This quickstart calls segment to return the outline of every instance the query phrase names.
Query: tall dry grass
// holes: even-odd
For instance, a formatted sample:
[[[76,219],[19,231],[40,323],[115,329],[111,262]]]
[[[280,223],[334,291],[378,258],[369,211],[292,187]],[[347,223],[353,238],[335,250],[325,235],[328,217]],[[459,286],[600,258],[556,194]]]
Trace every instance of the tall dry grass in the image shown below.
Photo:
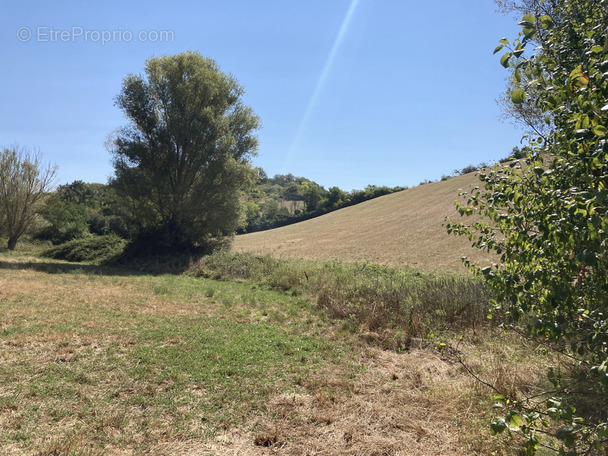
[[[424,337],[441,330],[474,329],[488,324],[487,317],[491,296],[483,281],[471,276],[449,275],[438,275],[366,263],[361,264],[304,260],[288,260],[245,253],[231,253],[221,252],[202,259],[190,267],[188,274],[221,280],[244,280],[263,286],[304,296],[311,300],[331,318],[342,320],[345,328],[366,334],[368,338],[376,339],[387,348],[396,348],[412,337]]]

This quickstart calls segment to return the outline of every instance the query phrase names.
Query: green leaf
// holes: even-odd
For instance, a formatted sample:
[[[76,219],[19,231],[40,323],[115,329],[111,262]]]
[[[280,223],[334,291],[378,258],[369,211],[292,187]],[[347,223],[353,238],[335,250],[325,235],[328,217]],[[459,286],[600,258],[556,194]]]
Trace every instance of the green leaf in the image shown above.
[[[500,418],[499,418],[492,422],[491,425],[491,434],[493,435],[497,435],[503,432],[507,427],[507,425],[504,419]]]
[[[501,45],[497,46],[493,52],[493,54],[495,54],[501,50],[503,49],[504,45],[505,44],[499,44]]]
[[[508,68],[509,66],[509,60],[511,57],[511,53],[509,52],[507,53],[506,53],[501,57],[500,62],[503,67]]]
[[[541,24],[543,28],[548,29],[549,29],[553,28],[554,24],[554,23],[551,17],[547,15],[544,15],[539,18]]]
[[[506,418],[509,425],[512,428],[518,429],[522,424],[522,420],[521,416],[517,413],[513,411],[508,413]]]
[[[536,454],[536,452],[539,446],[540,441],[539,440],[535,435],[530,435],[530,436],[526,442],[525,447],[527,456],[528,455],[532,455]]]
[[[563,441],[566,446],[571,446],[573,445],[575,440],[575,436],[574,434],[575,428],[571,426],[567,426],[569,427],[564,427],[558,430],[556,434],[556,438],[562,441]]]
[[[511,96],[512,102],[516,104],[520,104],[524,102],[526,98],[526,94],[524,90],[520,89],[517,89],[512,92]]]
[[[532,37],[535,33],[535,29],[531,27],[527,27],[522,29],[522,31],[524,35],[524,39],[526,40]]]
[[[583,70],[582,65],[578,65],[569,75],[569,84],[572,86],[580,87],[588,85],[589,81],[589,77]]]
[[[605,126],[601,125],[597,125],[593,127],[593,132],[598,136],[605,136],[608,131],[608,130]]]
[[[522,78],[520,73],[519,68],[516,68],[514,74],[514,78],[516,82],[521,83]]]
[[[581,263],[588,266],[595,266],[597,263],[597,256],[593,251],[589,250],[584,250],[577,255],[577,260]]]
[[[522,21],[521,21],[517,24],[524,27],[532,27],[534,26],[535,18],[533,15],[527,14],[525,16],[524,14]]]

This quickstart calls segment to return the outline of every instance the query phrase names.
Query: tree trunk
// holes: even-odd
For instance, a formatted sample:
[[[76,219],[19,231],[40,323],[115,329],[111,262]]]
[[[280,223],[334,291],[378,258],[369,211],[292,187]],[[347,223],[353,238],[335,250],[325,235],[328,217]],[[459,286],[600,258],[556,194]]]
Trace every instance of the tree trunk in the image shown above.
[[[12,251],[15,249],[18,239],[17,237],[9,237],[7,244],[7,248]]]

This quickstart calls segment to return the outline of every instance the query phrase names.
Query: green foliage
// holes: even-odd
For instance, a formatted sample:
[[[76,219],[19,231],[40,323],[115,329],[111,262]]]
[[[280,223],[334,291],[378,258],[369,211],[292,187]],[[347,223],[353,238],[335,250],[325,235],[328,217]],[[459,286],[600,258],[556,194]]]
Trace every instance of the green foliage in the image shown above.
[[[454,174],[457,175],[463,175],[475,172],[479,170],[488,166],[488,164],[484,162],[482,162],[477,165],[469,165],[464,168],[460,170],[454,170]]]
[[[520,149],[519,147],[515,146],[512,150],[511,154],[508,156],[499,160],[500,163],[505,163],[510,161],[522,159],[526,158],[529,152],[527,147],[522,148]]]
[[[608,450],[605,413],[577,414],[576,403],[590,393],[584,387],[595,386],[595,400],[607,406],[608,383],[605,374],[608,357],[608,170],[608,0],[556,0],[551,2],[526,2],[535,9],[522,17],[520,36],[511,43],[500,41],[509,50],[500,58],[503,65],[512,62],[526,84],[512,93],[513,102],[532,101],[553,128],[549,133],[530,137],[530,155],[524,160],[480,174],[481,185],[466,194],[467,204],[458,206],[462,215],[479,214],[479,220],[471,224],[450,223],[447,230],[469,237],[475,247],[494,252],[500,256],[501,264],[482,269],[469,263],[487,282],[496,294],[496,312],[504,312],[514,326],[524,324],[529,335],[553,342],[557,348],[576,360],[577,379],[573,382],[553,371],[550,376],[554,389],[546,394],[509,403],[505,425],[500,421],[495,422],[492,432],[519,432],[526,440],[526,454],[535,455],[541,434],[550,433],[559,442],[560,454],[605,454]],[[535,53],[526,57],[524,51],[532,42],[538,46]],[[508,420],[516,412],[520,418]]]
[[[146,64],[145,77],[128,74],[116,102],[132,123],[117,133],[112,144],[115,174],[112,185],[125,202],[124,213],[129,214],[132,226],[160,249],[172,250],[177,249],[210,248],[216,239],[231,235],[241,222],[242,210],[242,193],[252,181],[254,173],[248,161],[257,149],[257,138],[252,134],[259,126],[258,118],[242,102],[243,89],[233,77],[223,73],[214,61],[195,52],[188,52],[175,55],[149,59]]]
[[[65,201],[55,196],[50,198],[50,202],[47,205],[40,213],[49,224],[36,234],[39,239],[49,240],[54,244],[59,244],[76,239],[86,237],[89,233],[89,227],[87,223],[88,215],[85,207],[81,205]]]
[[[97,189],[93,189],[95,184],[88,184],[80,180],[77,180],[69,184],[59,186],[56,191],[59,198],[63,201],[82,206],[94,208],[96,206],[100,205],[99,196],[99,186],[102,184],[97,184]]]
[[[77,262],[89,262],[97,264],[109,263],[118,258],[123,252],[127,243],[124,239],[114,235],[106,236],[91,236],[86,238],[73,240],[47,250],[42,253],[42,257]]]
[[[44,206],[44,196],[51,189],[56,172],[56,168],[49,165],[45,167],[41,162],[39,154],[30,152],[21,147],[4,148],[0,154],[0,235],[6,235],[8,239],[7,246],[9,250],[14,250],[18,240],[26,231],[32,227],[40,211]]]
[[[123,219],[119,214],[120,206],[118,199],[114,191],[108,186],[103,184],[87,183],[78,180],[68,184],[59,186],[47,199],[47,207],[39,213],[46,222],[35,234],[37,238],[52,241],[55,245],[75,239],[85,237],[92,233],[98,235],[115,234],[126,239],[130,237],[130,233]]]

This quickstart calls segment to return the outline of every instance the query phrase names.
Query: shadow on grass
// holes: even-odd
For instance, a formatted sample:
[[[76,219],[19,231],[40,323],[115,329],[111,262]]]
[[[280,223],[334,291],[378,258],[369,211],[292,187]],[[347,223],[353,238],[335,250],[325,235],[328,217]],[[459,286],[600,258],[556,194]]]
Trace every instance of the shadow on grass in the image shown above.
[[[98,265],[82,264],[58,262],[47,261],[43,262],[29,261],[6,261],[0,260],[0,270],[32,270],[52,274],[81,274],[94,275],[117,276],[126,276],[145,275],[145,271],[140,271],[125,267],[121,267]]]
[[[74,263],[50,260],[40,261],[22,260],[17,258],[13,261],[0,260],[0,270],[25,270],[29,269],[50,274],[79,274],[113,276],[134,276],[153,275],[153,276],[170,274],[171,275],[178,275],[184,273],[190,266],[192,258],[176,257],[158,257],[127,262],[121,261],[98,265],[81,263]]]

